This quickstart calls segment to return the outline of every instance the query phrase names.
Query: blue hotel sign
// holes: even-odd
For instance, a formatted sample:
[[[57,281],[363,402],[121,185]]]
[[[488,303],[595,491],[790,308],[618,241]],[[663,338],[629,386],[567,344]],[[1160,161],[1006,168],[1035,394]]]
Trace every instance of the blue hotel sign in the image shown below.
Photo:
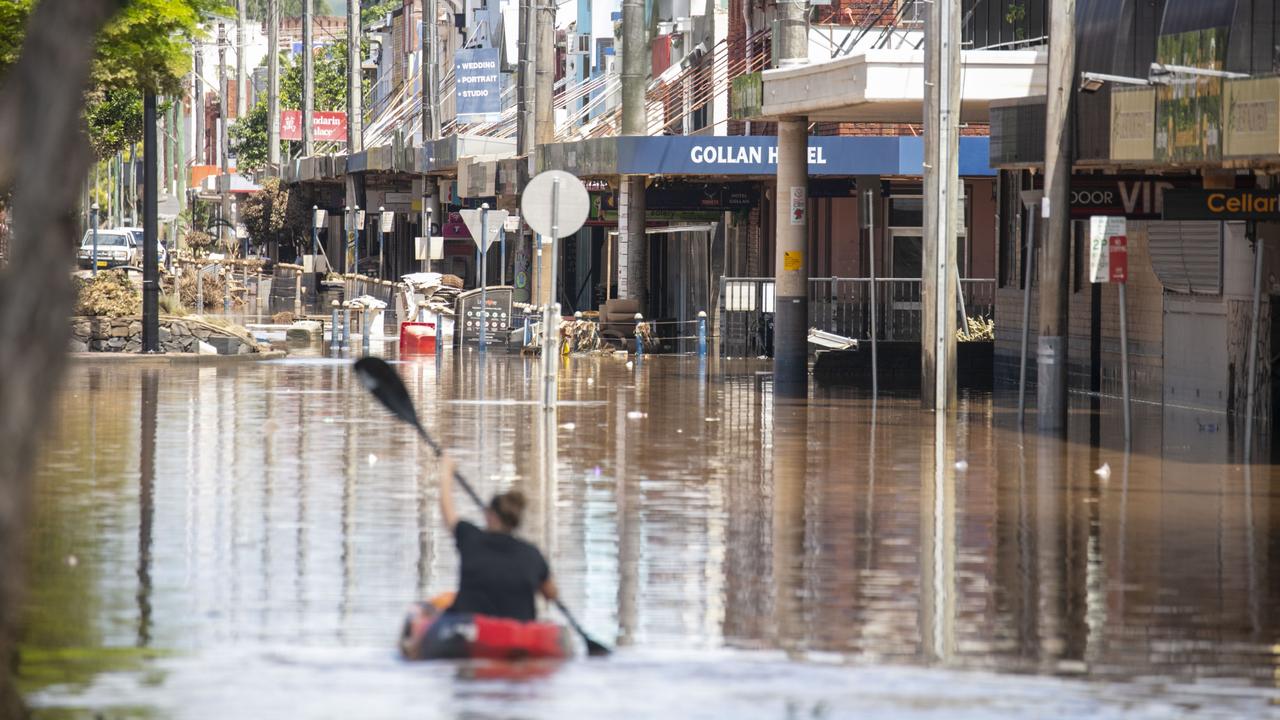
[[[623,174],[708,175],[775,175],[777,163],[776,137],[759,136],[655,136],[655,137],[618,137],[617,173]],[[880,136],[876,137],[809,137],[808,166],[810,175],[850,176],[855,175],[921,175],[923,171],[923,143],[921,138]],[[989,139],[985,137],[963,137],[960,143],[960,174],[966,176],[995,175],[988,162]]]

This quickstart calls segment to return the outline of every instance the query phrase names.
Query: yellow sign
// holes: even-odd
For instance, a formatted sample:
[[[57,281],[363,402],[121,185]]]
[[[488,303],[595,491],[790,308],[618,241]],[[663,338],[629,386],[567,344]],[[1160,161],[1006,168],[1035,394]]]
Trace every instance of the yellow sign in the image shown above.
[[[1280,77],[1263,78],[1226,81],[1224,88],[1225,133],[1224,144],[1224,155],[1231,157],[1247,157],[1265,155],[1274,155],[1280,153],[1280,119],[1276,116],[1280,108]]]
[[[785,271],[798,271],[802,270],[803,264],[803,251],[784,251],[784,258],[783,267]]]
[[[1150,88],[1114,89],[1111,96],[1111,161],[1148,161],[1153,159],[1155,148],[1155,90]]]

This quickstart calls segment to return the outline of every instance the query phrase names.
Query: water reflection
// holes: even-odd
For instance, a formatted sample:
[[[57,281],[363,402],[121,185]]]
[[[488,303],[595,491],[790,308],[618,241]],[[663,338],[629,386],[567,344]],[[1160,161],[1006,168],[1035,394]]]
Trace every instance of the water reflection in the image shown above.
[[[1016,430],[1012,409],[985,396],[967,397],[954,417],[921,414],[915,402],[816,389],[806,403],[774,397],[767,369],[750,363],[649,358],[631,367],[614,358],[574,358],[563,363],[557,412],[540,409],[537,359],[465,354],[409,360],[398,365],[428,427],[456,455],[481,496],[516,486],[531,498],[525,534],[545,548],[567,603],[591,631],[623,647],[615,662],[575,665],[514,699],[534,716],[623,667],[629,675],[620,696],[640,702],[662,685],[687,686],[714,677],[688,667],[690,647],[713,656],[727,688],[738,687],[760,667],[752,650],[784,650],[789,658],[1079,676],[1126,683],[1124,693],[1153,697],[1172,683],[1217,681],[1205,697],[1257,710],[1276,697],[1280,578],[1276,541],[1277,483],[1274,467],[1221,465],[1231,451],[1225,434],[1200,430],[1205,421],[1162,408],[1138,408],[1132,457],[1115,450],[1120,418],[1107,403],[1075,408],[1066,444]],[[391,658],[391,643],[407,601],[453,587],[458,559],[435,511],[437,478],[430,451],[353,383],[347,361],[314,359],[212,368],[77,367],[60,402],[62,421],[43,463],[36,508],[30,621],[24,652],[149,647],[180,652],[181,660],[154,661],[168,679],[143,687],[83,678],[35,696],[43,706],[155,705],[195,718],[181,701],[201,674],[271,697],[270,683],[304,688],[330,714],[348,697],[331,678],[372,673],[391,678],[387,703],[412,707],[421,690]],[[791,663],[770,698],[825,698],[811,663]],[[459,713],[501,714],[491,694],[463,684],[452,688]],[[297,675],[308,663],[324,668],[311,679]],[[1022,707],[1041,706],[1033,683]]]

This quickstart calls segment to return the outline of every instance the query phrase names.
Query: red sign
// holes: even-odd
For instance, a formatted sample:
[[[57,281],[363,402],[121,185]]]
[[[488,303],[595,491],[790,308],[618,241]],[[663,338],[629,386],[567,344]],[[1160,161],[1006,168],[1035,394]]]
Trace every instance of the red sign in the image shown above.
[[[1108,246],[1109,258],[1109,282],[1116,283],[1127,283],[1127,236],[1110,236]]]
[[[347,134],[347,117],[345,112],[314,112],[312,116],[312,124],[314,140],[318,142],[342,142],[346,140]],[[282,110],[280,124],[280,139],[285,140],[298,141],[302,140],[302,114],[300,110]]]
[[[279,139],[291,141],[298,141],[302,140],[302,115],[300,110],[281,110]]]
[[[345,112],[313,112],[312,123],[315,142],[331,141],[347,141],[347,116]]]

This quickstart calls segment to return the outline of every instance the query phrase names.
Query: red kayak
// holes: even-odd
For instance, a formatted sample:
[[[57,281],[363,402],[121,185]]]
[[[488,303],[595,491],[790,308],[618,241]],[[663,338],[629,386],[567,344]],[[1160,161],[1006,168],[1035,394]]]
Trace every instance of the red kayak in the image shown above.
[[[564,659],[573,655],[572,635],[567,629],[554,623],[520,621],[474,614],[444,612],[452,603],[452,593],[417,605],[406,620],[400,641],[400,649],[406,659],[417,660],[444,659]]]

